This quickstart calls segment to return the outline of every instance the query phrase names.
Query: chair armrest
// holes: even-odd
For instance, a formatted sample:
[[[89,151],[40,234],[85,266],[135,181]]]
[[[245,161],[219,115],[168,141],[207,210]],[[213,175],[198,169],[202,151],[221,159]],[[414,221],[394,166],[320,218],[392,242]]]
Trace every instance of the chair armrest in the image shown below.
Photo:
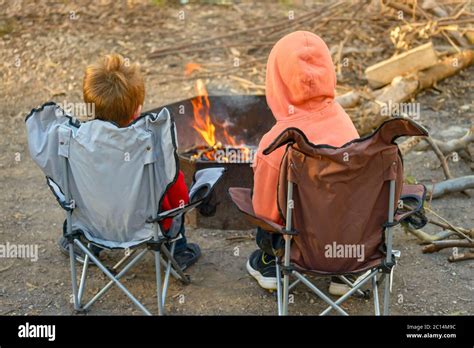
[[[155,223],[163,221],[164,219],[173,218],[177,216],[185,213],[193,209],[198,206],[202,203],[202,200],[199,200],[192,203],[190,203],[181,207],[174,208],[160,213],[155,217],[157,218],[151,218],[146,221],[149,223]]]
[[[403,203],[403,207],[398,207],[398,208],[394,216],[394,222],[390,225],[393,226],[403,222],[408,222],[417,225],[417,228],[420,228],[426,224],[425,219],[423,213],[423,203],[426,197],[426,193],[427,191],[425,186],[421,184],[404,184],[402,190],[401,194],[400,199]],[[414,217],[415,213],[420,220],[419,222],[415,221]]]
[[[212,168],[202,169],[195,172],[193,176],[193,183],[191,186],[189,194],[190,198],[190,202],[194,202],[200,200],[201,202],[209,198],[213,190],[216,185],[221,179],[226,170],[224,167],[216,167]]]
[[[233,202],[236,206],[240,212],[242,212],[247,220],[251,223],[263,229],[268,232],[278,233],[282,234],[286,234],[285,226],[279,224],[261,217],[257,216],[254,211],[252,203],[251,190],[250,188],[245,188],[231,187],[228,191],[231,198]]]
[[[169,218],[174,218],[187,212],[201,205],[208,199],[214,188],[221,178],[225,171],[225,168],[221,167],[216,167],[214,168],[210,168],[197,171],[194,175],[193,180],[193,184],[190,189],[190,203],[186,204],[186,205],[158,213],[156,217],[147,220],[148,223],[157,223]]]

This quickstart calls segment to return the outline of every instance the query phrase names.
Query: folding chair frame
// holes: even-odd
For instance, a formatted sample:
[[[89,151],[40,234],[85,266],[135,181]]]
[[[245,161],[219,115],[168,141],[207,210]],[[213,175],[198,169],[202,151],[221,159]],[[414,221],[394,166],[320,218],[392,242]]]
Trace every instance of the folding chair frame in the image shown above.
[[[289,291],[297,284],[301,282],[325,302],[330,305],[319,315],[325,315],[333,309],[342,315],[349,315],[346,311],[340,307],[340,304],[356,293],[363,294],[361,287],[371,280],[373,292],[375,315],[380,315],[380,307],[378,289],[378,285],[385,277],[384,284],[383,315],[389,315],[390,297],[395,259],[399,252],[392,250],[392,227],[394,219],[395,191],[395,180],[389,181],[388,220],[385,231],[386,256],[382,265],[372,269],[359,279],[356,284],[351,282],[344,276],[338,276],[342,281],[351,287],[348,292],[335,301],[331,299],[307,279],[307,277],[293,268],[290,261],[291,242],[294,232],[292,228],[293,192],[293,183],[288,180],[287,193],[286,223],[284,232],[285,248],[283,260],[283,265],[280,260],[276,258],[277,290],[277,303],[279,315],[288,315],[289,297]],[[290,283],[290,276],[297,278],[291,285]],[[382,273],[380,279],[377,280],[378,273]]]
[[[65,184],[64,193],[67,202],[71,203],[71,209],[67,209],[66,214],[66,232],[65,236],[69,243],[70,266],[74,309],[79,312],[86,311],[111,288],[114,284],[123,291],[136,306],[146,315],[153,315],[120,281],[120,280],[137,262],[141,260],[149,249],[154,253],[155,263],[156,283],[158,315],[165,315],[165,303],[168,287],[170,275],[186,284],[190,283],[189,277],[185,275],[173,256],[175,247],[176,239],[171,239],[162,235],[159,223],[162,219],[158,214],[158,208],[156,204],[154,173],[154,164],[148,165],[152,203],[153,210],[157,215],[151,218],[154,224],[154,236],[152,240],[145,242],[147,247],[142,250],[132,258],[136,252],[137,248],[131,250],[131,252],[123,258],[114,266],[110,269],[100,262],[90,249],[90,241],[86,247],[80,240],[81,234],[72,230],[72,223],[71,219],[74,206],[74,202],[71,198],[69,187],[68,159],[64,157],[63,165]],[[88,266],[91,260],[110,280],[90,301],[83,305],[82,300],[86,283]],[[76,262],[74,255],[74,245],[78,246],[85,254],[85,258],[80,279],[79,287],[77,283]],[[185,212],[195,207],[194,205],[174,212]],[[117,273],[118,269],[130,258],[132,259]],[[164,269],[164,279],[162,280],[161,270],[163,265]],[[170,244],[170,249],[164,244],[166,243]]]

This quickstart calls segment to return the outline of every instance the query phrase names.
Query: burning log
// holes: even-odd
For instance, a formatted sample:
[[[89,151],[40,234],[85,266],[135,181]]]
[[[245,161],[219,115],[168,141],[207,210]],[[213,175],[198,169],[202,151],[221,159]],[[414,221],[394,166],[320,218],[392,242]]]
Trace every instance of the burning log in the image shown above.
[[[203,161],[208,161],[220,163],[251,163],[253,160],[253,149],[243,144],[237,142],[235,138],[228,133],[226,125],[218,123],[211,117],[210,109],[211,105],[208,96],[207,90],[203,81],[199,79],[196,82],[196,91],[198,96],[192,99],[193,112],[194,122],[192,126],[196,132],[200,135],[205,144],[194,146],[182,152],[181,156],[189,158],[190,162]],[[216,139],[216,129],[221,129],[222,141]]]

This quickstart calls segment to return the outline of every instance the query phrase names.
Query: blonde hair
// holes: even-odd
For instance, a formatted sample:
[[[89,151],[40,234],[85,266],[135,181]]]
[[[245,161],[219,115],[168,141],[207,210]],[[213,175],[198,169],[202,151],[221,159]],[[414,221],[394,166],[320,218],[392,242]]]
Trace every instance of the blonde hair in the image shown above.
[[[104,120],[113,121],[121,127],[128,126],[139,106],[143,105],[145,93],[144,81],[137,64],[131,64],[119,54],[111,54],[103,57],[96,63],[88,66],[86,69],[83,82],[83,95],[85,103],[91,103],[95,105],[95,118]]]

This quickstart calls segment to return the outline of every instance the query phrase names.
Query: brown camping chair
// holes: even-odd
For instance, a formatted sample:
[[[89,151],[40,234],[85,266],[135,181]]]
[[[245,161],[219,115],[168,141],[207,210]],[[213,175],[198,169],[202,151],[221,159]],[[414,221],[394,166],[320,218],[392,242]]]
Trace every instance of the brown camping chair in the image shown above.
[[[320,314],[325,314],[334,309],[341,314],[348,315],[339,305],[353,294],[363,294],[361,287],[371,281],[373,289],[375,315],[381,315],[377,287],[385,277],[383,315],[389,315],[389,297],[394,266],[399,252],[392,250],[392,227],[401,222],[406,222],[420,215],[426,190],[423,185],[403,185],[403,160],[394,139],[403,136],[427,136],[427,130],[409,119],[397,118],[386,121],[373,134],[350,142],[340,147],[312,144],[300,129],[289,128],[282,132],[264,152],[265,156],[286,143],[286,151],[281,163],[279,181],[277,189],[277,203],[284,226],[256,216],[253,210],[250,188],[230,188],[229,192],[233,201],[251,222],[269,232],[282,234],[285,241],[284,255],[277,255],[277,281],[278,315],[288,314],[289,291],[300,281],[330,306]],[[334,302],[313,284],[305,275],[337,276],[352,288]],[[344,275],[365,273],[353,283]],[[290,276],[296,278],[290,286]]]

